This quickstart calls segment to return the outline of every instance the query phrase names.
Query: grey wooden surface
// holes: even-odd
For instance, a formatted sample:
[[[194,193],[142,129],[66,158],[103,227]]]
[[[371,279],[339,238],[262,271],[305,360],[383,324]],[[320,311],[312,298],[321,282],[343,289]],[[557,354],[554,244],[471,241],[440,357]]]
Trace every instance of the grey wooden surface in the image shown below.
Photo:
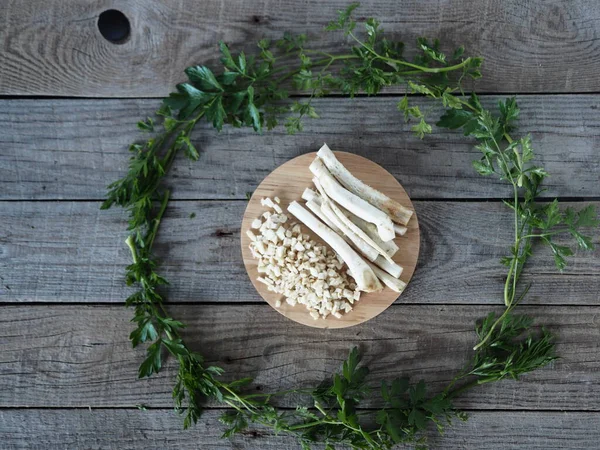
[[[121,303],[131,290],[122,283],[120,268],[129,264],[130,253],[123,242],[126,236],[122,210],[100,211],[100,202],[54,201],[18,202],[0,201],[0,221],[6,225],[0,232],[0,270],[3,274],[0,302],[96,303]],[[498,263],[511,239],[511,216],[501,202],[422,201],[415,201],[422,236],[418,269],[408,288],[397,302],[403,304],[497,304],[503,285],[504,267]],[[243,265],[239,240],[241,220],[247,201],[206,201],[174,201],[170,204],[156,248],[164,256],[163,271],[172,284],[166,290],[171,301],[191,303],[230,303],[263,302],[249,281]],[[600,288],[600,250],[578,252],[571,258],[569,270],[557,275],[549,248],[542,247],[534,256],[523,281],[533,283],[527,300],[529,304],[597,305]],[[568,238],[559,237],[559,242],[570,243]],[[577,208],[577,201],[566,204]]]
[[[332,98],[318,99],[313,102],[324,119],[306,121],[306,131],[290,137],[280,128],[261,136],[242,130],[226,128],[220,133],[201,124],[195,141],[202,151],[202,160],[195,164],[182,157],[168,182],[176,199],[245,199],[268,173],[287,160],[320,147],[325,140],[331,147],[353,152],[372,159],[397,177],[413,199],[489,199],[509,196],[509,190],[504,183],[491,179],[484,179],[472,170],[471,163],[475,157],[472,140],[459,133],[439,129],[425,140],[419,140],[409,130],[396,106],[401,96],[347,99]],[[96,200],[104,197],[107,184],[122,176],[128,164],[123,149],[140,137],[135,124],[139,119],[152,114],[161,103],[157,100],[17,100],[4,101],[0,114],[0,123],[6,131],[0,134],[0,199],[43,200],[69,199]],[[531,133],[539,160],[553,176],[547,179],[545,196],[580,197],[600,196],[600,163],[598,159],[600,126],[600,97],[593,95],[521,95],[518,102],[522,111],[520,132]],[[489,107],[507,96],[489,95],[481,99]],[[416,102],[428,109],[431,103],[416,98]],[[441,113],[440,108],[432,108],[432,118]]]
[[[13,427],[17,432],[9,433],[0,428],[0,436],[3,440],[4,448],[43,450],[50,448],[68,449],[79,448],[94,450],[133,448],[148,448],[146,442],[153,442],[153,447],[165,450],[194,449],[220,450],[225,448],[220,437],[223,430],[217,419],[222,411],[209,410],[194,428],[184,433],[180,432],[180,420],[173,414],[166,414],[156,410],[140,411],[133,409],[83,409],[73,410],[55,409],[42,411],[22,410],[9,414],[5,411],[0,411],[0,423]],[[591,430],[600,427],[599,415],[594,413],[549,412],[539,411],[517,411],[510,414],[499,415],[492,412],[479,411],[471,413],[469,422],[448,430],[443,437],[432,434],[430,442],[433,448],[445,448],[488,450],[524,450],[522,442],[527,442],[527,450],[546,450],[550,448],[589,449],[597,448],[597,442]],[[270,432],[253,430],[237,438],[235,449],[243,448],[267,450],[295,450],[299,447],[293,440],[283,435],[274,435]],[[504,437],[508,429],[513,437],[513,441],[507,441]],[[112,433],[98,433],[98,429],[110,429]],[[22,426],[23,422],[29,424],[26,432]]]
[[[180,421],[177,416],[156,410],[140,411],[133,409],[86,409],[73,410],[56,409],[40,411],[22,410],[9,414],[0,410],[0,423],[13,427],[17,432],[9,433],[0,428],[0,436],[3,440],[4,448],[43,450],[50,448],[68,449],[79,448],[94,450],[133,448],[148,448],[147,442],[153,442],[153,448],[164,450],[195,449],[221,450],[225,448],[220,437],[223,429],[218,420],[221,411],[209,410],[194,428],[184,433],[180,432]],[[488,450],[523,450],[522,442],[527,442],[527,450],[546,450],[550,448],[587,449],[597,448],[597,442],[590,430],[600,427],[599,415],[595,413],[550,412],[536,411],[518,411],[500,416],[492,412],[478,411],[471,413],[469,422],[448,430],[443,437],[432,434],[430,442],[433,448],[446,448]],[[295,450],[299,447],[292,439],[265,431],[252,430],[236,438],[236,449],[244,448],[267,450]],[[507,429],[514,439],[508,443],[504,437]],[[110,429],[112,433],[98,433],[98,429]],[[21,426],[27,422],[27,431]]]
[[[377,388],[383,379],[391,379],[404,374],[416,379],[425,379],[434,389],[441,390],[463,365],[473,345],[473,325],[475,320],[498,308],[487,305],[406,305],[399,303],[363,326],[337,330],[324,330],[308,328],[287,320],[264,304],[240,305],[179,305],[170,307],[170,311],[189,325],[184,336],[210,361],[225,368],[230,379],[255,375],[254,388],[276,390],[313,385],[340,366],[351,345],[358,345],[364,353],[364,360],[372,370],[370,379]],[[130,407],[139,403],[168,410],[172,402],[171,392],[175,363],[171,361],[158,376],[142,380],[135,380],[140,351],[132,349],[128,339],[130,318],[120,305],[5,305],[1,324],[4,331],[0,347],[4,384],[12,388],[0,391],[0,403],[11,408],[44,407]],[[519,382],[507,381],[473,390],[456,400],[456,405],[471,410],[498,410],[498,416],[517,410],[595,411],[600,400],[600,364],[597,359],[600,346],[600,306],[523,306],[523,310],[559,334],[558,350],[563,358],[550,367],[525,377]],[[283,399],[282,406],[293,407],[298,399]],[[366,401],[365,406],[377,407],[381,405]]]
[[[225,129],[221,134],[202,126],[193,138],[202,151],[199,163],[177,160],[169,184],[174,193],[156,247],[170,286],[171,313],[189,324],[186,334],[192,346],[226,369],[227,377],[256,376],[255,389],[272,389],[311,384],[337,368],[351,345],[359,345],[372,369],[372,383],[403,374],[427,380],[434,389],[442,387],[470,354],[474,320],[499,307],[503,270],[498,261],[510,241],[510,215],[500,201],[508,192],[502,184],[476,175],[469,164],[477,156],[470,140],[457,133],[439,130],[423,141],[413,138],[395,107],[400,92],[391,90],[383,97],[348,99],[329,97],[315,102],[323,118],[307,123],[306,130],[291,138],[279,130],[258,137],[247,131]],[[230,441],[221,439],[217,405],[212,405],[196,428],[184,432],[171,407],[172,362],[155,378],[139,381],[135,376],[144,351],[132,349],[128,341],[130,312],[122,306],[128,291],[121,278],[129,259],[124,245],[125,213],[98,209],[107,184],[125,173],[128,144],[138,138],[134,123],[159,107],[157,98],[171,91],[187,65],[215,60],[217,39],[242,47],[263,36],[275,37],[285,30],[309,33],[322,49],[334,50],[340,37],[323,33],[322,27],[346,1],[219,1],[7,0],[0,19],[0,447],[8,449],[295,449],[294,441],[258,428]],[[240,260],[239,229],[246,196],[273,168],[297,155],[316,149],[326,140],[332,147],[364,155],[384,166],[401,181],[415,202],[423,236],[418,270],[404,295],[386,313],[358,327],[333,331],[310,329],[289,321],[262,302],[248,280]],[[557,196],[576,207],[591,201],[600,206],[600,77],[600,6],[596,1],[367,0],[358,14],[381,16],[385,28],[408,41],[424,34],[485,56],[484,78],[475,86],[488,106],[509,93],[518,93],[522,116],[520,131],[532,134],[539,159],[551,173],[545,198]],[[556,332],[561,360],[516,382],[504,382],[469,392],[456,402],[472,416],[469,422],[452,427],[443,438],[431,431],[432,446],[447,449],[596,449],[600,438],[599,352],[600,340],[600,251],[576,254],[565,273],[557,274],[546,249],[540,249],[524,278],[534,283],[522,309]],[[99,13],[112,7],[123,11],[132,23],[132,38],[121,46],[102,39],[95,24]],[[134,407],[140,402],[151,407],[145,412]],[[297,398],[280,405],[292,408]]]
[[[13,95],[66,95],[90,97],[155,97],[167,94],[175,83],[182,80],[183,68],[201,61],[216,60],[217,40],[249,48],[262,37],[277,38],[285,31],[310,34],[318,39],[315,48],[327,50],[338,48],[341,35],[322,31],[325,25],[351,2],[344,0],[332,0],[325,2],[286,0],[212,0],[208,1],[182,0],[175,2],[155,0],[135,0],[130,2],[69,0],[9,0],[4,9],[0,38],[3,43],[3,63],[0,68],[0,84],[5,93]],[[500,2],[496,0],[367,0],[356,15],[360,17],[377,16],[385,29],[409,43],[421,36],[439,37],[454,48],[461,44],[487,60],[486,76],[478,85],[481,92],[582,92],[597,91],[599,69],[597,32],[600,21],[595,0],[507,0]],[[121,45],[114,45],[102,39],[96,25],[98,14],[112,6],[129,16],[133,32],[129,41]]]

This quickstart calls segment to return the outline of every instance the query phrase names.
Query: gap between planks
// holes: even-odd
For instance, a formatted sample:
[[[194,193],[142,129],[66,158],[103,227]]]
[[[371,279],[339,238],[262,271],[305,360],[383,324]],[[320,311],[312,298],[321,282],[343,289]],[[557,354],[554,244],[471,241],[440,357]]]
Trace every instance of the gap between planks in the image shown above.
[[[92,405],[88,406],[69,407],[55,406],[34,406],[30,407],[14,406],[0,406],[0,411],[18,411],[22,410],[43,411],[111,411],[118,410],[131,411],[144,410],[162,412],[174,412],[172,407],[154,407],[143,404],[139,404],[145,409],[142,409],[136,405],[130,406],[102,406],[96,407]],[[488,409],[460,408],[460,411],[468,413],[496,413],[500,414],[505,413],[526,413],[530,412],[541,413],[549,413],[554,414],[563,412],[574,413],[591,414],[600,413],[600,409],[580,410],[572,410],[540,409],[509,408],[497,409]],[[202,410],[216,412],[233,410],[234,408],[212,406],[207,404]],[[295,411],[296,408],[285,406],[277,406],[277,409],[283,411]],[[377,411],[382,408],[362,407],[358,407],[362,411]]]
[[[469,203],[501,203],[505,201],[512,201],[513,197],[501,198],[468,198],[464,197],[450,198],[411,197],[411,201],[416,202],[446,202]],[[4,202],[11,203],[49,203],[53,202],[62,203],[102,203],[106,198],[90,199],[14,199],[9,198],[0,200],[0,204]],[[553,197],[545,197],[537,198],[537,203],[548,203],[557,200],[561,202],[579,203],[586,202],[600,202],[600,196],[579,197],[561,196],[555,196]],[[247,202],[248,198],[239,198],[227,198],[223,199],[207,198],[189,198],[179,199],[175,198],[169,200],[170,203],[183,202]],[[519,197],[520,201],[524,198]]]
[[[106,302],[98,301],[88,302],[66,301],[62,302],[34,301],[26,302],[0,302],[0,308],[5,307],[42,306],[56,307],[60,306],[69,307],[77,306],[94,307],[113,307],[124,308],[128,311],[131,307],[125,306],[125,302]],[[200,301],[183,301],[164,302],[165,308],[180,306],[263,306],[268,306],[264,300],[259,301]],[[393,303],[390,308],[413,306],[434,306],[445,307],[478,306],[499,307],[504,306],[500,303],[496,304],[471,302],[443,303],[423,303],[417,302],[403,303],[399,299],[397,303]],[[521,305],[522,308],[528,307],[532,308],[545,306],[575,308],[583,308],[598,305],[592,304],[572,304],[550,303],[552,304],[525,305]],[[587,276],[580,274],[572,276]]]
[[[113,100],[163,100],[165,96],[127,97],[100,97],[78,96],[35,95],[24,95],[0,95],[0,100],[88,100],[92,101]],[[518,92],[513,94],[494,91],[465,91],[465,95],[469,96],[472,92],[476,94],[480,97],[495,96],[517,97],[538,96],[563,96],[567,95],[572,96],[599,95],[600,91],[590,91],[562,92],[558,91],[546,92]],[[424,94],[408,93],[380,92],[374,96],[392,98],[396,97],[423,98],[427,98]],[[331,93],[318,98],[331,98],[350,99],[350,96],[340,93]],[[309,98],[312,96],[308,93],[296,93],[291,95],[287,98]],[[375,95],[360,93],[355,94],[353,98],[370,98]],[[175,85],[172,89],[175,90]]]

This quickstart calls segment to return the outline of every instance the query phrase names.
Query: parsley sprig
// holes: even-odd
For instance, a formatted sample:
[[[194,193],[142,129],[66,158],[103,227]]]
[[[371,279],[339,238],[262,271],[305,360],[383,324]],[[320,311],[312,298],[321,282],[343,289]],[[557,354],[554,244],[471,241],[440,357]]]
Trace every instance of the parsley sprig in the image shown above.
[[[443,91],[432,89],[427,85],[413,86],[413,90],[442,102],[447,109],[435,125],[451,129],[462,129],[465,135],[474,137],[477,141],[476,149],[482,153],[481,158],[473,162],[473,166],[478,173],[484,176],[495,176],[509,184],[512,191],[511,197],[503,202],[514,212],[514,238],[509,255],[502,258],[501,263],[508,267],[503,293],[505,310],[489,327],[488,331],[474,349],[480,348],[490,338],[495,330],[527,294],[528,286],[518,292],[518,283],[523,270],[533,250],[533,241],[539,240],[550,248],[557,269],[563,272],[567,263],[565,258],[574,254],[574,247],[556,243],[555,238],[559,235],[571,235],[576,246],[584,250],[594,249],[591,237],[582,233],[581,228],[596,228],[599,223],[594,206],[590,205],[578,211],[568,208],[561,210],[557,198],[547,204],[535,201],[544,190],[540,186],[548,175],[545,169],[533,164],[534,154],[530,136],[526,135],[514,140],[510,135],[519,116],[519,109],[515,97],[498,102],[498,111],[496,115],[484,108],[475,92],[467,97],[461,89],[460,80],[456,89],[461,95],[445,94],[447,89]],[[405,111],[410,107],[404,99],[398,107]]]
[[[355,449],[388,449],[400,443],[426,448],[425,432],[432,423],[440,432],[455,419],[466,420],[466,415],[454,407],[452,401],[459,394],[478,385],[513,378],[542,367],[556,359],[552,335],[545,330],[532,331],[533,319],[512,313],[530,288],[519,289],[519,279],[537,240],[549,245],[558,269],[563,270],[573,248],[557,243],[556,236],[569,233],[581,249],[592,249],[592,240],[579,229],[598,225],[594,208],[560,210],[558,202],[536,203],[546,171],[534,164],[530,137],[510,138],[519,112],[515,99],[500,102],[497,115],[483,108],[476,94],[465,95],[461,85],[464,78],[480,78],[481,57],[465,57],[461,46],[448,56],[440,50],[440,42],[418,39],[416,56],[409,60],[403,56],[404,43],[388,39],[375,19],[365,20],[365,38],[361,38],[352,13],[359,4],[351,4],[326,29],[341,32],[351,43],[347,53],[332,54],[306,47],[307,36],[287,34],[274,43],[265,39],[259,41],[256,54],[233,53],[225,43],[220,43],[222,69],[214,71],[205,65],[186,68],[188,82],[177,85],[175,92],[165,99],[155,118],[140,121],[137,128],[152,135],[146,142],[131,144],[129,170],[123,178],[110,185],[103,209],[117,205],[129,212],[129,236],[126,241],[134,261],[127,267],[126,282],[140,288],[126,300],[126,305],[134,308],[134,329],[130,336],[133,346],[147,344],[146,357],[139,369],[140,378],[160,372],[165,354],[170,354],[179,362],[173,393],[176,410],[183,414],[185,429],[198,420],[206,402],[217,402],[232,408],[220,418],[226,428],[225,437],[232,436],[254,423],[296,436],[304,450],[319,442],[328,450],[343,444]],[[406,85],[407,91],[439,100],[446,109],[437,126],[460,130],[475,138],[482,157],[473,165],[481,175],[496,176],[513,187],[513,195],[505,202],[514,212],[514,241],[507,256],[502,261],[508,268],[503,295],[505,307],[501,314],[491,313],[475,325],[477,340],[472,358],[441,392],[431,394],[423,380],[413,384],[406,377],[383,382],[380,388],[368,384],[369,369],[361,364],[358,349],[352,349],[340,372],[315,387],[271,393],[247,393],[245,388],[253,381],[250,377],[228,382],[220,380],[224,369],[206,364],[201,354],[189,348],[180,334],[185,325],[167,314],[161,289],[169,283],[157,272],[159,263],[153,253],[153,245],[171,194],[162,184],[178,152],[195,161],[201,155],[190,139],[196,124],[204,119],[219,131],[226,125],[252,128],[259,133],[283,123],[290,134],[303,130],[303,119],[319,117],[312,100],[335,89],[351,97],[360,93],[375,95],[387,86]],[[422,138],[433,130],[424,113],[405,96],[397,106],[407,119],[417,120],[412,130]],[[306,400],[294,410],[275,408],[273,399],[290,394]],[[358,409],[366,397],[382,406],[376,410]],[[305,100],[290,99],[289,88],[309,94]]]

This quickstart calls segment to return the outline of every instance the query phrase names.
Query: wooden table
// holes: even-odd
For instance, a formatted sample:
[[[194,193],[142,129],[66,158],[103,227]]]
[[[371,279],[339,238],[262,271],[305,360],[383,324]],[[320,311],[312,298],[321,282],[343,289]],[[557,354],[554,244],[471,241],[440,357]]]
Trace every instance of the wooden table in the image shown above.
[[[477,157],[471,139],[439,129],[423,141],[415,139],[394,107],[401,94],[392,90],[376,98],[326,98],[316,101],[324,119],[308,122],[304,132],[289,137],[280,129],[261,136],[227,128],[220,135],[204,125],[194,138],[202,152],[199,163],[177,160],[169,181],[174,193],[157,245],[164,275],[173,283],[168,290],[170,313],[188,322],[187,336],[191,344],[233,377],[256,376],[256,389],[280,389],[315,382],[338,367],[352,344],[361,346],[375,382],[404,374],[440,389],[468,357],[473,340],[472,322],[499,306],[504,269],[498,262],[510,243],[510,215],[500,200],[509,193],[504,185],[473,173],[470,162]],[[99,211],[106,185],[125,173],[128,144],[139,138],[134,122],[151,114],[190,64],[216,60],[219,38],[241,48],[263,36],[276,37],[285,30],[310,33],[327,50],[339,45],[340,37],[324,34],[321,29],[347,1],[216,1],[8,0],[0,19],[0,332],[0,446],[4,449],[128,449],[132,448],[297,449],[293,440],[258,429],[229,441],[220,439],[219,408],[210,408],[195,429],[181,431],[181,419],[173,413],[170,395],[175,366],[171,360],[159,376],[139,381],[135,376],[144,351],[130,348],[131,313],[122,304],[129,291],[122,275],[130,257],[124,244],[126,215],[120,210]],[[247,196],[266,174],[285,161],[319,147],[325,141],[333,148],[361,154],[384,166],[402,182],[415,203],[422,231],[421,258],[413,281],[398,302],[378,318],[355,328],[328,331],[303,327],[282,317],[259,299],[245,273],[239,249],[240,222]],[[484,77],[475,87],[489,106],[507,93],[518,93],[522,115],[520,132],[531,132],[539,159],[551,174],[544,197],[557,196],[576,205],[600,200],[600,76],[600,5],[594,0],[559,1],[435,0],[408,1],[368,0],[358,14],[382,18],[384,27],[410,43],[417,35],[440,37],[447,46],[465,44],[468,53],[485,56]],[[471,415],[469,422],[452,427],[442,439],[431,433],[433,447],[449,449],[530,449],[599,448],[600,436],[600,251],[576,254],[564,275],[557,274],[547,249],[538,251],[524,279],[534,283],[523,309],[557,332],[560,361],[517,382],[508,381],[469,392],[456,402]],[[131,22],[131,37],[119,46],[104,39],[97,29],[98,14],[112,7],[121,10]]]

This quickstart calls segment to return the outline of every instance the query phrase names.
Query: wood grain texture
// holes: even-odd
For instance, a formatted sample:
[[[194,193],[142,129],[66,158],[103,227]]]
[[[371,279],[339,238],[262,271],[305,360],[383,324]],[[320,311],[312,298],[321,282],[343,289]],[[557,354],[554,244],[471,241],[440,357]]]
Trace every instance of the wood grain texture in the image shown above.
[[[257,278],[261,276],[258,271],[258,261],[253,257],[249,247],[251,242],[245,231],[250,230],[252,221],[260,216],[267,208],[261,206],[261,199],[280,197],[282,209],[287,212],[287,206],[295,200],[304,205],[302,194],[307,187],[316,188],[312,182],[313,175],[308,168],[316,156],[316,152],[297,157],[277,168],[263,180],[251,197],[244,212],[240,235],[242,259],[250,280],[261,297],[277,311],[290,319],[305,325],[320,328],[342,328],[356,325],[371,319],[381,313],[401,295],[382,284],[384,288],[381,292],[361,293],[360,301],[354,304],[351,312],[343,314],[339,320],[331,315],[324,319],[313,320],[304,305],[291,306],[285,300],[284,296],[268,290]],[[414,206],[403,188],[393,176],[380,166],[365,158],[349,153],[335,151],[336,157],[352,174],[369,186],[373,187],[412,211]],[[408,231],[404,237],[397,236],[395,241],[400,249],[392,258],[403,269],[400,279],[408,284],[412,277],[419,257],[420,235],[417,215],[413,213],[407,225]],[[303,224],[303,232],[308,234],[318,242],[324,244],[323,240]],[[292,221],[299,222],[295,217],[288,213]],[[281,305],[278,309],[275,304],[279,299]]]
[[[200,442],[203,450],[298,450],[299,446],[291,437],[275,434],[260,427],[251,427],[248,431],[229,440],[219,438],[224,428],[217,422],[221,411],[213,410],[206,411],[196,426],[185,431],[181,429],[181,420],[172,411],[158,410],[110,410],[105,409],[79,410],[0,410],[0,435],[5,450],[57,450],[61,449],[110,450],[178,450],[184,448],[197,448]],[[446,450],[476,449],[481,450],[520,450],[524,448],[535,450],[564,450],[566,441],[569,449],[596,449],[600,432],[600,413],[582,412],[512,412],[504,414],[477,411],[470,414],[468,422],[454,424],[441,438],[433,430],[428,434],[432,448],[442,448]]]
[[[106,97],[165,96],[182,77],[186,66],[216,61],[217,42],[223,39],[235,48],[252,50],[252,45],[262,37],[277,38],[285,31],[309,34],[316,48],[329,51],[343,51],[341,33],[325,33],[322,28],[349,4],[344,0],[335,0],[324,3],[313,0],[206,1],[184,0],[178,2],[146,1],[139,0],[128,2],[72,0],[37,0],[24,3],[13,0],[4,5],[4,16],[0,24],[0,60],[0,95],[56,95]],[[403,39],[412,50],[416,36],[427,36],[441,39],[445,50],[452,50],[459,45],[465,45],[468,55],[483,55],[485,76],[478,85],[478,91],[505,92],[566,92],[599,91],[600,83],[596,74],[600,68],[598,30],[600,26],[596,3],[591,0],[537,0],[525,2],[514,0],[499,2],[492,0],[433,0],[398,2],[391,0],[365,0],[357,17],[376,16],[395,39]],[[103,39],[96,26],[99,14],[110,7],[119,9],[129,18],[132,30],[130,40],[117,46]]]
[[[122,281],[125,268],[131,261],[124,242],[126,235],[126,214],[119,210],[99,211],[99,203],[79,202],[0,202],[0,302],[123,302],[132,292]],[[415,275],[398,301],[402,303],[475,304],[499,303],[506,270],[498,261],[506,253],[512,238],[511,213],[502,203],[428,202],[414,202],[421,232],[420,257]],[[162,260],[161,271],[172,284],[167,291],[170,302],[262,302],[249,280],[242,262],[239,242],[241,218],[248,202],[176,201],[170,204],[156,242],[156,253]],[[541,247],[533,257],[523,277],[523,283],[533,282],[525,302],[531,304],[597,305],[600,297],[600,248],[592,252],[577,251],[563,275],[558,274],[548,248]],[[571,239],[565,238],[558,242],[572,244]],[[579,209],[581,204],[569,204]]]
[[[473,140],[457,132],[438,129],[424,140],[417,139],[396,108],[399,97],[349,99],[318,99],[313,102],[323,119],[307,121],[305,131],[291,137],[279,128],[260,137],[250,130],[225,129],[220,135],[205,125],[199,126],[192,140],[202,152],[199,162],[193,163],[181,157],[175,164],[167,181],[175,199],[245,199],[268,173],[291,158],[310,151],[315,151],[326,141],[333,148],[365,156],[382,166],[399,180],[413,199],[434,198],[496,198],[510,196],[509,189],[503,182],[477,175],[470,164],[479,157]],[[0,199],[104,199],[107,185],[124,175],[129,156],[127,149],[129,144],[144,137],[135,127],[136,121],[153,113],[159,104],[159,100],[0,100],[0,168]],[[521,117],[519,133],[532,133],[537,162],[552,174],[546,181],[547,196],[600,196],[600,97],[589,95],[572,96],[520,96]],[[492,108],[500,97],[487,95],[482,102]],[[430,104],[423,99],[414,99],[426,111]],[[430,117],[438,117],[442,110],[434,108]]]
[[[119,305],[129,293],[121,278],[130,258],[123,243],[125,215],[120,211],[99,212],[97,201],[105,196],[105,186],[126,173],[128,144],[140,138],[134,123],[157,109],[158,99],[122,99],[126,97],[162,97],[172,90],[188,65],[216,61],[218,39],[252,52],[252,43],[263,37],[278,37],[285,30],[308,33],[322,50],[339,51],[344,40],[321,29],[347,1],[240,0],[164,1],[6,0],[0,16],[0,96],[77,96],[98,98],[93,100],[0,99],[0,200],[0,216],[0,400],[0,447],[8,449],[172,449],[176,448],[289,450],[299,448],[292,440],[258,428],[232,441],[220,440],[219,410],[209,410],[197,427],[183,433],[180,418],[172,413],[171,388],[176,365],[169,359],[163,372],[152,379],[136,380],[143,349],[132,349],[128,340],[131,313]],[[414,138],[395,107],[400,90],[389,90],[386,97],[354,99],[327,98],[314,101],[323,120],[307,122],[305,132],[289,138],[281,129],[258,137],[247,130],[225,130],[221,135],[202,124],[193,138],[203,155],[198,163],[179,160],[167,182],[177,200],[171,204],[157,246],[166,277],[174,282],[167,291],[170,301],[194,303],[168,306],[174,317],[186,319],[188,343],[227,370],[227,377],[257,376],[253,389],[266,390],[311,385],[338,368],[351,345],[359,345],[373,371],[372,383],[402,375],[424,379],[439,392],[471,353],[473,322],[498,304],[504,271],[498,263],[510,239],[510,217],[501,203],[415,202],[422,230],[422,255],[416,275],[399,301],[372,321],[346,330],[310,330],[281,317],[264,304],[249,283],[241,262],[238,237],[245,198],[272,169],[295,156],[318,149],[325,140],[335,148],[366,156],[389,170],[416,199],[496,199],[508,196],[504,184],[475,175],[470,164],[477,157],[471,139],[440,129],[422,142]],[[520,99],[522,114],[520,133],[532,133],[539,162],[551,172],[546,196],[600,199],[600,97],[580,94],[599,92],[600,13],[593,0],[507,0],[425,0],[419,1],[365,0],[359,16],[380,16],[386,29],[411,45],[418,34],[442,38],[446,49],[464,43],[468,53],[485,56],[484,77],[474,87],[478,92],[576,93],[580,95],[523,95]],[[506,381],[467,393],[456,404],[471,411],[470,421],[450,429],[443,438],[432,435],[432,447],[450,449],[595,449],[599,441],[600,251],[577,253],[565,275],[557,275],[547,251],[541,250],[532,260],[523,281],[535,281],[523,309],[558,334],[559,361],[516,382]],[[132,24],[132,37],[120,46],[104,41],[96,27],[99,13],[110,8],[122,9]],[[302,399],[284,399],[280,405],[293,408]],[[500,97],[492,95],[482,98],[488,108]],[[133,407],[141,402],[158,409],[139,411]],[[424,99],[414,99],[419,106],[429,109]]]
[[[187,325],[185,338],[191,348],[201,352],[209,363],[223,366],[228,380],[251,376],[256,378],[251,390],[277,391],[295,387],[313,386],[338,369],[352,346],[358,345],[371,372],[370,381],[377,389],[382,380],[407,375],[415,382],[423,378],[433,392],[441,391],[472,353],[474,321],[493,310],[490,306],[452,306],[394,305],[373,320],[351,328],[327,330],[306,327],[286,319],[266,305],[238,305],[169,306],[169,311],[175,318],[184,319]],[[149,379],[137,380],[137,369],[144,356],[144,348],[132,349],[128,337],[132,312],[120,306],[3,306],[0,321],[0,376],[3,388],[0,392],[0,407],[129,407],[141,403],[154,407],[172,407],[171,391],[177,363],[169,358],[160,374]],[[521,382],[505,381],[469,391],[455,400],[458,407],[481,410],[597,410],[600,399],[600,370],[598,356],[600,348],[600,307],[524,307],[520,311],[531,316],[557,334],[557,351],[561,358],[549,367],[523,377]],[[280,399],[280,406],[295,407],[303,398]],[[365,402],[364,407],[378,407],[377,398]]]

